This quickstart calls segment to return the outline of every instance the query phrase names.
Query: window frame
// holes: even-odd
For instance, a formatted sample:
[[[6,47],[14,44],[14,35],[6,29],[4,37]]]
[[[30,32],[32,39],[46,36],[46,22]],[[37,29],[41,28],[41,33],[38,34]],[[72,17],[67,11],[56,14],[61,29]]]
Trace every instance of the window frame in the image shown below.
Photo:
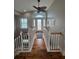
[[[20,29],[27,29],[28,28],[28,21],[27,18],[22,18],[20,19]],[[26,19],[26,22],[25,22]],[[25,23],[24,23],[25,22]],[[27,23],[27,24],[26,24]],[[26,26],[25,26],[26,25]]]

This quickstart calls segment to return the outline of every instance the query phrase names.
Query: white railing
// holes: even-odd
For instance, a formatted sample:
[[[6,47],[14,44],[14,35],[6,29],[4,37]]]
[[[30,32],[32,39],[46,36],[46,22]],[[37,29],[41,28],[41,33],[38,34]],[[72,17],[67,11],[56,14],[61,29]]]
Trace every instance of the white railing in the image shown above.
[[[62,33],[61,32],[59,33],[50,33],[50,44],[49,42],[50,46],[50,51],[53,51],[51,52],[56,51],[54,52],[59,51],[57,52],[61,51],[60,40],[61,42],[62,37]]]
[[[27,33],[20,32],[20,35],[16,38],[14,40],[14,51],[15,55],[21,52],[30,52],[31,43],[30,45],[31,41],[31,35],[30,35]]]
[[[19,50],[22,46],[21,40],[21,36],[19,35],[16,39],[15,37],[14,44],[14,48],[15,50]]]
[[[48,52],[61,52],[62,48],[62,45],[61,45],[63,34],[60,32],[54,32],[52,33],[46,30],[44,30],[44,38],[46,46]]]
[[[50,50],[56,49],[60,49],[60,43],[59,45],[61,38],[61,33],[51,33],[50,40]]]

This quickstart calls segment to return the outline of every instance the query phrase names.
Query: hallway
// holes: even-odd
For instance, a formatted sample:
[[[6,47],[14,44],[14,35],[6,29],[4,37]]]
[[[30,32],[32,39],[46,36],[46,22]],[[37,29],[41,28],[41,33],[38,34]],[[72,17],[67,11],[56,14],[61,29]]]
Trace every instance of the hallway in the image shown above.
[[[64,59],[64,58],[61,54],[60,52],[52,52],[54,53],[50,52],[47,52],[45,44],[44,39],[35,39],[34,44],[32,50],[32,52],[26,53],[20,53],[19,55],[15,56],[15,59]],[[35,36],[37,37],[36,33]]]
[[[39,50],[46,49],[45,43],[43,38],[42,37],[43,32],[42,34],[38,33],[36,33],[36,38],[34,42],[34,44],[32,50],[33,51]]]

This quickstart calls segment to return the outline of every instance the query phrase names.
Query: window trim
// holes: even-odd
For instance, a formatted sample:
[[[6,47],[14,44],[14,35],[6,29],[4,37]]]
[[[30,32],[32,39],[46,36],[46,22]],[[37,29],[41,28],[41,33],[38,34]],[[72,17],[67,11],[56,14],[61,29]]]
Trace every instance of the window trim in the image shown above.
[[[27,18],[21,18],[20,21],[20,29],[27,29],[28,27],[28,22]],[[26,22],[27,24],[27,25],[23,27],[23,25],[22,21],[25,21],[26,20],[25,24]]]

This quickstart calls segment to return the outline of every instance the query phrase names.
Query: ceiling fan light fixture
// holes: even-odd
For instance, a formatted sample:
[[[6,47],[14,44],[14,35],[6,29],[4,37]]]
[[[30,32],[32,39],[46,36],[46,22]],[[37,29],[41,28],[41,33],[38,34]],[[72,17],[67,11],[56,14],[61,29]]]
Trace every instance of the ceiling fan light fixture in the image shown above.
[[[41,6],[40,8],[39,4],[40,0],[36,0],[38,1],[38,8],[37,6],[33,6],[36,10],[37,8],[37,13],[42,12],[40,11],[45,12],[47,11],[44,9],[48,8],[45,6]]]
[[[40,0],[37,1],[40,2]]]

